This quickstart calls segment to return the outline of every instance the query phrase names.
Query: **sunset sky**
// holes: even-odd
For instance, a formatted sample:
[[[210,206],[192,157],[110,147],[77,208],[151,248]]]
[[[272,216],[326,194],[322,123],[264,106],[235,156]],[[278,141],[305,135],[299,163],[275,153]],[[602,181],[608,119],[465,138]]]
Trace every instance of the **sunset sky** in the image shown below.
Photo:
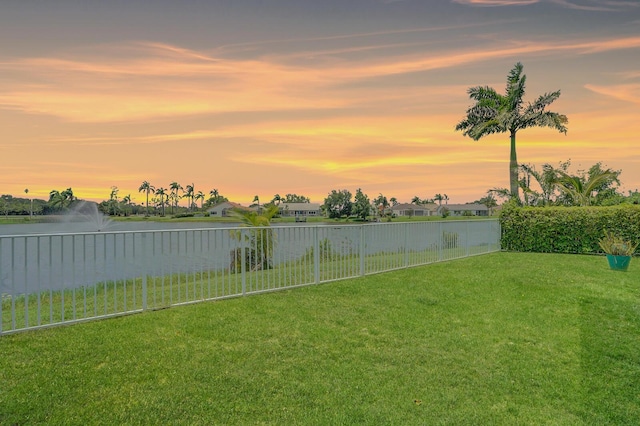
[[[233,201],[248,205],[256,194],[265,202],[275,194],[298,193],[320,203],[332,189],[362,190],[373,199],[380,193],[404,202],[445,192],[454,204],[480,199],[492,187],[508,187],[509,134],[491,135],[476,142],[453,130],[470,104],[466,91],[471,86],[488,85],[503,93],[508,72],[516,62],[522,62],[527,79],[527,101],[560,88],[562,95],[549,109],[569,116],[567,136],[549,128],[522,130],[518,135],[518,161],[538,166],[571,160],[573,172],[600,161],[607,167],[620,170],[623,191],[640,189],[640,2],[636,0],[240,0],[183,1],[153,0],[75,1],[6,1],[0,4],[0,194],[28,195],[46,199],[51,190],[72,187],[76,197],[98,201],[108,199],[112,185],[141,203],[145,196],[137,191],[143,180],[167,189],[173,180],[207,194],[214,188]]]

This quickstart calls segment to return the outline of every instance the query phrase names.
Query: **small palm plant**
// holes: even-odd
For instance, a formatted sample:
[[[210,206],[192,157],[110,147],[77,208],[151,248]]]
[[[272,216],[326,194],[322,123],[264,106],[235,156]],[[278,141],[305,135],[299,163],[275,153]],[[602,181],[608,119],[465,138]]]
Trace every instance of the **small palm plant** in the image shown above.
[[[231,237],[241,242],[244,247],[238,247],[231,251],[231,264],[230,268],[231,272],[238,272],[241,268],[241,259],[244,259],[244,268],[248,271],[252,271],[270,269],[273,267],[273,254],[276,243],[276,236],[274,231],[270,228],[270,220],[279,213],[278,206],[272,205],[260,213],[256,211],[235,208],[231,211],[232,215],[241,220],[245,227],[255,228],[247,232],[243,232],[239,230],[232,231]]]
[[[618,256],[632,256],[639,244],[631,241],[625,240],[611,231],[605,230],[604,233],[604,237],[599,240],[598,243],[601,249],[607,254]]]

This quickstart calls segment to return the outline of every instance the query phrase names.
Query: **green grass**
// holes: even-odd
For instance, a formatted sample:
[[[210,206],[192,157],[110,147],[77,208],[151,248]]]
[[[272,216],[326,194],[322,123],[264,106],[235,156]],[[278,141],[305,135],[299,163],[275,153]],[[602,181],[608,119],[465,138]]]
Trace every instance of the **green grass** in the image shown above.
[[[375,424],[476,424],[633,425],[640,423],[640,267],[633,260],[628,273],[609,271],[604,257],[542,254],[495,253],[383,274],[243,298],[199,304],[117,318],[0,337],[0,424]]]

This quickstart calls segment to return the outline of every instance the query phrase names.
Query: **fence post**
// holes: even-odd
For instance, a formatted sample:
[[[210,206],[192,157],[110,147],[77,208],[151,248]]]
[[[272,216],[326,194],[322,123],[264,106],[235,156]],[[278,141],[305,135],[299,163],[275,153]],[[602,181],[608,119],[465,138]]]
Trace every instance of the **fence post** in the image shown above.
[[[443,256],[443,249],[444,251],[443,242],[443,235],[442,222],[438,222],[438,260],[442,262]]]
[[[365,243],[364,226],[366,225],[360,225],[360,248],[359,252],[360,260],[360,276],[364,276],[365,274]]]
[[[241,262],[241,275],[242,293],[243,297],[246,293],[246,266],[245,264],[247,259],[246,252],[246,244],[243,244],[245,236],[245,231],[241,229],[241,257],[242,255]]]
[[[3,310],[2,308],[4,300],[4,296],[0,290],[0,335],[2,335],[3,331]],[[4,262],[3,263],[2,248],[4,239],[0,236],[0,271],[1,269],[2,271]],[[2,288],[2,283],[3,279],[2,274],[0,274],[0,288]]]
[[[403,246],[404,254],[404,266],[406,269],[409,265],[409,257],[408,240],[408,236],[410,227],[410,223],[405,223],[401,225],[403,225],[405,229],[404,236],[404,242]]]
[[[319,230],[319,226],[313,227],[314,233],[313,231],[314,239],[314,260],[313,258],[314,264],[314,281],[317,285],[320,281],[320,255]]]
[[[142,234],[143,252],[143,269],[142,292],[142,310],[147,310],[147,289],[148,283],[149,261],[150,252],[149,254],[147,232]],[[115,245],[115,237],[114,235],[114,247]]]
[[[470,233],[469,229],[471,221],[467,221],[466,226],[465,248],[465,256],[467,257],[469,256],[470,246],[469,248]]]

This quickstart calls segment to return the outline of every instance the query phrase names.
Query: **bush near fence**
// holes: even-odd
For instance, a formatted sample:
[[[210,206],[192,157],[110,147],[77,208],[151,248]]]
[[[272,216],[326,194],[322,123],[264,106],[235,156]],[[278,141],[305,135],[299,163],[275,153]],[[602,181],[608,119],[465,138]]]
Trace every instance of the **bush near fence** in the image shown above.
[[[584,254],[593,254],[602,253],[597,241],[604,235],[604,230],[609,230],[627,240],[640,241],[640,205],[620,205],[603,207],[525,207],[505,206],[500,215],[500,222],[502,231],[501,246],[503,250],[529,252]]]

